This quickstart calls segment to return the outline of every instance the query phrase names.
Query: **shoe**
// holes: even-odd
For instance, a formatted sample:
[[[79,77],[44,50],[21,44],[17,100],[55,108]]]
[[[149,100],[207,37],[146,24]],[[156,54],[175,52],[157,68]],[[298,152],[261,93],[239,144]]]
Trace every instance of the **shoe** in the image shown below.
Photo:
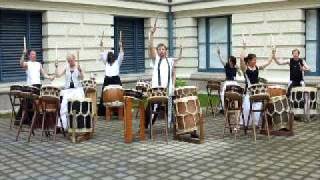
[[[199,136],[196,132],[192,132],[194,133],[191,133],[191,138],[199,138]]]

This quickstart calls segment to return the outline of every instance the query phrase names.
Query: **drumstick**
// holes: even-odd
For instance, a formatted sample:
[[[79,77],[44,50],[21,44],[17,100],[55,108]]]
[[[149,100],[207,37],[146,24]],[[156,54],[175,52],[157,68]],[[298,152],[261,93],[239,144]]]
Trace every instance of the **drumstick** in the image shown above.
[[[155,28],[159,17],[159,13],[158,12],[154,23],[154,26]]]
[[[24,35],[24,52],[26,49],[26,37]]]
[[[79,49],[77,52],[77,56],[78,66],[80,65],[79,54]]]
[[[122,31],[120,31],[120,36],[119,41],[122,42]]]
[[[103,48],[103,42],[104,32],[103,30],[100,42],[100,47]]]
[[[56,42],[55,53],[55,63],[57,66],[58,62],[58,46]]]

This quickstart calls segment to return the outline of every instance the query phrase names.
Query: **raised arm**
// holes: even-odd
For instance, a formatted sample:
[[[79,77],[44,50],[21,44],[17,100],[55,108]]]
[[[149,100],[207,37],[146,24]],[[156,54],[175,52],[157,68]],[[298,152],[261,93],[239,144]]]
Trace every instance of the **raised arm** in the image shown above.
[[[235,67],[237,71],[237,74],[240,76],[242,76],[241,71],[238,65],[235,66]]]
[[[223,57],[222,57],[220,48],[218,46],[217,50],[217,54],[220,61],[223,66],[225,66],[226,65],[226,61],[223,60]]]
[[[246,47],[244,43],[242,51],[240,55],[240,68],[243,73],[245,73],[245,72],[247,68],[246,64],[244,60],[246,52],[245,51]]]
[[[262,70],[263,69],[264,69],[271,64],[273,59],[271,58],[266,62],[265,62],[257,67]]]
[[[276,55],[276,49],[273,49],[272,52],[273,56],[272,56],[276,63],[276,64],[281,65],[285,65],[290,63],[290,61],[288,60],[282,60],[282,61],[277,58]]]
[[[55,64],[55,77],[59,78],[63,76],[66,72],[66,68],[64,67],[62,71],[59,72],[58,65],[57,61]]]
[[[78,64],[78,68],[77,66],[79,73],[80,71],[80,80],[83,80],[84,78],[84,73],[82,67],[81,69],[79,62]]]
[[[273,59],[274,59],[275,55],[275,50],[272,50],[272,54],[268,61],[263,63],[264,64],[259,65],[258,68],[260,69],[264,69],[271,64]]]
[[[20,66],[25,69],[27,68],[27,63],[25,62],[25,58],[27,51],[28,50],[24,49],[22,54],[20,58]]]
[[[121,37],[119,43],[120,52],[119,52],[117,60],[118,60],[120,65],[121,65],[124,58],[124,51],[122,39]]]
[[[156,28],[156,23],[154,23],[154,25],[151,29],[149,35],[149,58],[153,60],[155,60],[157,55],[157,51],[155,47],[154,46],[154,34],[156,30],[157,26]]]
[[[180,43],[179,50],[180,48],[179,55],[177,58],[174,58],[175,63],[176,63],[182,59],[182,52],[183,48],[181,44]]]

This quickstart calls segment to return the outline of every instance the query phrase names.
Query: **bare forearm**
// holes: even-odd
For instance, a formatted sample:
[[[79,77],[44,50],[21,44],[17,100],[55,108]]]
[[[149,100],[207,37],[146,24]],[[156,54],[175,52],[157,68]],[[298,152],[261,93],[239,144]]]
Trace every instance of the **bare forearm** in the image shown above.
[[[154,46],[154,34],[152,33],[150,33],[149,38],[149,56],[151,59],[155,59],[156,58],[156,54]]]
[[[220,54],[218,54],[219,59],[223,66],[227,65],[226,64],[226,61],[224,61],[222,55]]]
[[[20,58],[20,66],[23,67],[24,67],[25,57],[25,53],[22,53],[21,57]]]
[[[264,69],[272,63],[272,58],[270,58],[267,62],[259,66],[259,69]]]

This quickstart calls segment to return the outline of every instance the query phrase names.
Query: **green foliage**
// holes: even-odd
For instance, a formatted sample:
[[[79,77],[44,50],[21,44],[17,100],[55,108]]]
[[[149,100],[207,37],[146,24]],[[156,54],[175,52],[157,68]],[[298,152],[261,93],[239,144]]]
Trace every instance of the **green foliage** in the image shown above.
[[[188,85],[187,84],[186,80],[181,79],[177,78],[175,83],[175,87],[180,87]]]

